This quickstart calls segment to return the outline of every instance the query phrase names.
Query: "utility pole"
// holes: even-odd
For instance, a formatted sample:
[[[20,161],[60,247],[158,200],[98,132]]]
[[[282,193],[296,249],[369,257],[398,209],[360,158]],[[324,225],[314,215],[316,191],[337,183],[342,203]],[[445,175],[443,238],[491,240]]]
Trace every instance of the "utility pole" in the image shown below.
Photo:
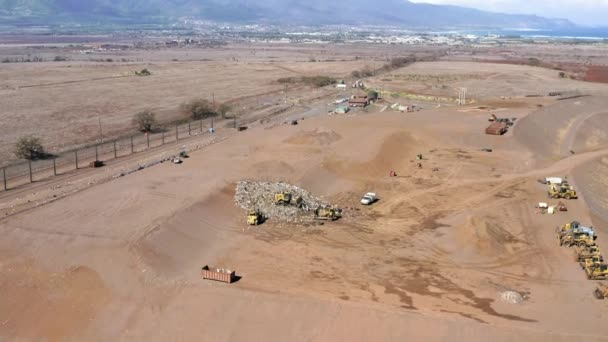
[[[99,131],[100,139],[100,143],[103,144],[103,134],[102,130],[101,119],[99,115],[98,115]]]

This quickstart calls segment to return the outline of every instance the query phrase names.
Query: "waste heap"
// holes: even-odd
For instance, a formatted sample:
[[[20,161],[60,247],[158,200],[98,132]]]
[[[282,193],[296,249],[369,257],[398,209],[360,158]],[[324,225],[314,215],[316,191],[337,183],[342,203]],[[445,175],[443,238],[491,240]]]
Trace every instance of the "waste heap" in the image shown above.
[[[298,223],[299,222],[311,221],[314,217],[314,210],[320,206],[329,206],[329,204],[321,199],[315,197],[307,191],[296,186],[285,183],[276,183],[245,181],[239,181],[236,186],[235,201],[238,206],[247,210],[253,210],[257,209],[261,210],[265,217],[278,221]],[[299,207],[295,204],[283,205],[276,205],[274,201],[275,194],[285,192],[292,193],[292,198],[295,199],[301,196],[303,201],[303,206]]]

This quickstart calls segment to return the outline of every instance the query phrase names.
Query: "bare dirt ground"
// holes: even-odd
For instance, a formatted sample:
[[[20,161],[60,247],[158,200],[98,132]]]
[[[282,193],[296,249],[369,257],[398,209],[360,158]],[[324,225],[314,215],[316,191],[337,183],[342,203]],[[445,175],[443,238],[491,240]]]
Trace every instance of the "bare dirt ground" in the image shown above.
[[[390,340],[605,341],[607,307],[591,295],[596,283],[587,280],[567,248],[558,246],[553,228],[573,219],[595,224],[600,247],[606,242],[605,211],[606,183],[600,176],[605,173],[608,144],[601,127],[605,97],[593,96],[560,101],[550,98],[496,98],[489,95],[475,104],[460,107],[428,105],[416,113],[380,112],[389,101],[344,115],[320,116],[313,110],[295,126],[282,124],[285,117],[297,115],[297,110],[255,121],[245,132],[230,132],[221,140],[194,150],[182,166],[165,163],[116,179],[109,176],[135,162],[119,160],[105,169],[76,175],[63,185],[75,190],[65,195],[57,184],[36,183],[31,191],[1,193],[0,250],[0,340],[149,340],[214,340],[225,341],[258,340],[355,341]],[[345,208],[343,219],[321,225],[291,225],[270,221],[256,227],[246,226],[245,212],[234,204],[235,183],[242,179],[290,182]],[[568,176],[581,193],[580,199],[567,202],[569,212],[552,215],[535,214],[534,204],[546,200],[546,189],[535,180],[547,176]],[[200,278],[200,267],[207,264],[233,268],[242,279],[231,285],[208,282]],[[519,119],[506,136],[483,135],[490,112]],[[367,208],[358,204],[361,194],[375,190],[381,201]],[[524,296],[523,303],[513,304],[500,300],[503,291],[516,291]],[[537,79],[537,88],[547,87],[549,77]],[[416,154],[423,153],[422,168],[417,167]],[[311,106],[323,109],[326,98]],[[398,177],[389,177],[389,170],[396,170]],[[156,159],[157,150],[144,156]],[[285,66],[298,72],[298,64]]]

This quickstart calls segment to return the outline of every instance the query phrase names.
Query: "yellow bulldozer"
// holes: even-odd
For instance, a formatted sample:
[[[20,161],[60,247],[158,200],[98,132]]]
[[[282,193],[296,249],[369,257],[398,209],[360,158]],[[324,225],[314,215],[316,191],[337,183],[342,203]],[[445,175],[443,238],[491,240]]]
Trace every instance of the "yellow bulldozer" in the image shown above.
[[[556,199],[562,198],[568,200],[577,198],[577,194],[573,187],[566,184],[550,184],[548,190],[548,197]]]
[[[577,246],[581,248],[588,247],[595,245],[594,239],[587,234],[583,233],[569,233],[565,235],[558,235],[559,243],[560,241],[560,246],[566,246],[568,247]]]
[[[256,209],[257,210],[253,210],[249,211],[247,218],[247,223],[250,225],[258,225],[264,222],[265,218],[263,214],[260,210]]]
[[[319,206],[314,212],[315,216],[315,219],[320,220],[329,220],[334,221],[340,218],[341,218],[342,209],[336,208]]]
[[[582,269],[590,268],[601,265],[603,261],[603,257],[600,255],[598,256],[594,256],[580,261],[579,263]]]
[[[287,192],[283,192],[281,193],[276,193],[274,197],[274,201],[275,205],[293,205],[297,207],[302,209],[307,210],[307,208],[303,200],[302,196],[294,197],[291,193]]]
[[[593,265],[587,266],[585,267],[585,271],[587,275],[587,278],[591,280],[604,280],[608,279],[608,265],[606,264],[595,264]]]
[[[292,194],[288,192],[283,192],[279,193],[276,193],[274,197],[274,201],[276,205],[288,205],[291,203],[292,199]]]
[[[598,245],[594,245],[592,246],[576,247],[575,251],[574,252],[574,258],[576,262],[580,262],[586,259],[593,258],[591,257],[601,256],[601,254]]]

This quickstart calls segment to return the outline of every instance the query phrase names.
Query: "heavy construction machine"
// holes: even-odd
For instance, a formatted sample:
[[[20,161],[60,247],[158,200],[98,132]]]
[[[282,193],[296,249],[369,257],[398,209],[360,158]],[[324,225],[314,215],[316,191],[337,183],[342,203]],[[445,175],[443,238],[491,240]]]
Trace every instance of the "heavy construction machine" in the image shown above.
[[[577,221],[572,221],[556,228],[556,232],[559,236],[563,236],[568,234],[571,233],[583,233],[588,235],[592,238],[594,238],[595,234],[593,227],[587,227],[583,226]]]
[[[573,187],[566,184],[550,184],[548,188],[548,197],[556,199],[562,198],[568,200],[577,198],[577,194]]]
[[[334,221],[340,218],[341,218],[342,209],[329,207],[320,206],[314,211],[315,217],[315,219],[320,220],[329,220]]]
[[[588,235],[583,233],[569,233],[563,236],[557,235],[560,242],[560,246],[564,246],[564,245],[568,247],[577,246],[581,248],[595,245],[594,239]]]
[[[292,198],[292,194],[288,192],[283,192],[279,193],[275,193],[274,200],[275,204],[278,205],[289,205],[291,202]]]
[[[608,266],[607,264],[603,264],[595,265],[596,264],[588,266],[585,267],[585,271],[587,275],[587,278],[591,280],[603,280],[608,279]]]
[[[600,285],[595,289],[594,294],[597,299],[605,299],[607,296],[608,298],[608,287],[604,286],[605,285]]]
[[[299,196],[294,198],[292,194],[288,192],[283,192],[281,193],[276,193],[274,199],[275,204],[278,205],[293,205],[299,208],[307,210],[307,208],[303,200],[302,196]]]
[[[603,257],[600,255],[598,256],[594,256],[580,261],[579,263],[582,269],[588,268],[601,265],[603,261]]]
[[[249,211],[247,218],[247,223],[250,225],[258,225],[262,223],[265,219],[264,215],[263,214],[260,210],[256,209],[257,210],[253,210]]]
[[[594,246],[582,247],[576,247],[574,253],[574,258],[576,262],[580,262],[585,260],[586,259],[594,257],[601,256],[601,254],[598,246],[596,245],[592,245]]]

